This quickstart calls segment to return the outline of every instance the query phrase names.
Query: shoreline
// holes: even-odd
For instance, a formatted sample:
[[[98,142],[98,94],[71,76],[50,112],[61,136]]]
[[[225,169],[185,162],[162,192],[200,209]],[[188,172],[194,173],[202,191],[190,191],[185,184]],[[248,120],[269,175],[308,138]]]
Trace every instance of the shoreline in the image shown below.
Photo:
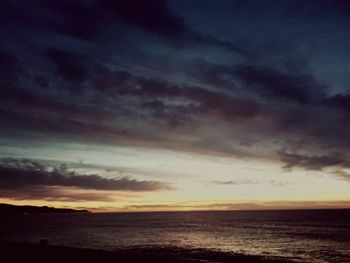
[[[217,263],[226,263],[230,262],[237,263],[291,263],[296,262],[288,259],[273,257],[249,255],[237,253],[223,252],[205,249],[189,249],[178,247],[140,247],[116,250],[112,251],[83,248],[61,246],[55,245],[49,245],[44,239],[39,243],[20,242],[18,241],[0,240],[0,254],[2,259],[6,259],[9,262],[61,262],[65,260],[74,260],[92,262],[151,262],[156,263],[160,262],[175,263],[192,263],[196,262]]]

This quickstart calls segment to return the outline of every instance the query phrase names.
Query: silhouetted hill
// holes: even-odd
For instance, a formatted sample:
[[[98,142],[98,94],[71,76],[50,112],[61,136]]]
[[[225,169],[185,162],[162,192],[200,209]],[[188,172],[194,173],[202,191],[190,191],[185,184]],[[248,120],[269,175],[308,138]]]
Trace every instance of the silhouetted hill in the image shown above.
[[[31,206],[27,205],[21,206],[5,204],[0,204],[0,214],[32,214],[45,213],[43,214],[52,213],[89,213],[89,211],[87,210],[80,210],[61,208],[56,208],[44,206],[40,207],[36,206]]]

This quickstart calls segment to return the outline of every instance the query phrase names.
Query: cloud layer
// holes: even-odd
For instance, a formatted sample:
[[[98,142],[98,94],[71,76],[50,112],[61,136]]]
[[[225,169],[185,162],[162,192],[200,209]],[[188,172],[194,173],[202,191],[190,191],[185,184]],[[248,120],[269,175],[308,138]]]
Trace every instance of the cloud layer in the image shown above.
[[[154,181],[140,181],[126,177],[107,178],[97,175],[87,175],[79,174],[69,169],[65,165],[55,166],[50,166],[42,164],[38,162],[24,159],[1,159],[0,164],[0,186],[1,192],[0,196],[3,197],[18,199],[35,199],[73,201],[90,201],[94,200],[111,201],[113,192],[120,191],[128,191],[141,192],[167,190],[173,189],[168,184]],[[85,190],[94,190],[89,192]]]
[[[281,161],[283,167],[322,170],[345,174],[343,170],[349,168],[350,132],[350,98],[346,73],[348,66],[342,58],[346,55],[349,39],[342,38],[348,27],[349,5],[343,1],[274,1],[268,6],[258,1],[222,1],[222,6],[215,7],[208,1],[190,1],[184,8],[185,1],[111,1],[107,0],[75,1],[3,1],[0,13],[0,120],[4,128],[0,132],[2,138],[36,138],[41,140],[84,141],[92,143],[150,147],[249,158],[261,158]],[[169,187],[158,182],[136,181],[128,178],[108,179],[95,175],[81,175],[58,169],[50,170],[32,162],[22,163],[1,162],[0,184],[5,188],[32,185],[63,186],[102,190],[153,191]],[[233,15],[223,17],[224,25],[214,24],[215,30],[211,30],[206,21],[218,20],[217,13],[221,7]],[[194,4],[199,5],[199,16],[189,15]],[[263,22],[269,27],[260,31],[251,29]],[[326,27],[326,23],[336,25],[337,32]]]

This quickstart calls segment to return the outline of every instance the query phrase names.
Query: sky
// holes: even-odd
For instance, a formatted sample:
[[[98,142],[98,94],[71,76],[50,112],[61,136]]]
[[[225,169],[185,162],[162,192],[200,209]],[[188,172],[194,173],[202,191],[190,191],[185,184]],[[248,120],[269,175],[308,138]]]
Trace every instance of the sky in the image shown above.
[[[132,211],[332,208],[350,207],[350,61],[350,2],[345,0],[248,0],[115,0],[55,1],[33,0],[0,0],[0,203],[44,205],[59,207],[86,208],[95,211]]]

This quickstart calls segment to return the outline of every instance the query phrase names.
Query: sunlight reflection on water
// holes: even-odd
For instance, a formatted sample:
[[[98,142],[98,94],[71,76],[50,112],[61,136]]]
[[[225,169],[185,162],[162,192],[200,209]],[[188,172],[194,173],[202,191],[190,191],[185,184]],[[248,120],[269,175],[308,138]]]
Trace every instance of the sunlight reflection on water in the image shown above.
[[[0,218],[1,226],[0,233],[2,238],[37,242],[41,238],[48,238],[51,243],[72,246],[114,250],[121,248],[147,246],[177,246],[189,248],[204,248],[252,254],[290,257],[312,262],[350,262],[350,211],[343,210],[333,211],[288,211],[226,212],[197,212],[106,214],[36,215],[9,216]]]

